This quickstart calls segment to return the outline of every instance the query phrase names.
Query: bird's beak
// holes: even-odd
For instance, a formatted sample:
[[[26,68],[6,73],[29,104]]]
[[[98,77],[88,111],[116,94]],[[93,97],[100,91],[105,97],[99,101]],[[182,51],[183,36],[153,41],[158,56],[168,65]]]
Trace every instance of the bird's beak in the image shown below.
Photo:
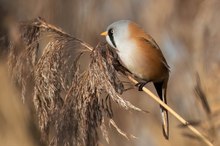
[[[103,32],[99,35],[106,36],[107,36],[108,32],[107,34],[107,31]]]

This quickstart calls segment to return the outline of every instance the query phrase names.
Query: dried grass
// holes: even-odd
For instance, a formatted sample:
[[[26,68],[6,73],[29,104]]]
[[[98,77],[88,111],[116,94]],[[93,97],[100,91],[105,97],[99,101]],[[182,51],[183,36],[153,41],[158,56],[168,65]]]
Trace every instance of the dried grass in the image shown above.
[[[216,145],[220,145],[219,130],[220,126],[219,97],[220,91],[218,86],[220,77],[219,58],[219,16],[219,1],[215,0],[214,1],[196,0],[192,1],[172,0],[167,1],[159,0],[138,1],[126,0],[119,1],[115,0],[111,1],[57,1],[49,0],[47,1],[41,0],[37,3],[33,0],[18,0],[16,1],[8,0],[1,2],[2,6],[19,20],[25,20],[39,16],[43,16],[49,22],[61,27],[66,31],[91,44],[96,44],[99,39],[97,33],[106,28],[107,25],[116,20],[121,19],[131,19],[143,26],[147,32],[153,36],[159,44],[172,69],[168,89],[169,104],[191,124],[195,124],[199,130],[204,131],[214,143]],[[179,121],[173,120],[170,124],[172,137],[169,142],[165,141],[161,135],[161,129],[158,128],[159,122],[158,112],[153,112],[147,116],[141,116],[125,114],[119,109],[114,109],[114,119],[118,125],[122,124],[125,131],[131,131],[140,137],[140,141],[127,141],[109,131],[111,137],[110,146],[123,145],[144,145],[153,143],[156,145],[176,145],[177,142],[179,146],[190,145],[201,145],[201,142],[186,138],[180,134],[184,131],[190,133],[190,131],[181,129],[179,130],[175,128]],[[194,92],[195,82],[195,71],[200,75],[202,91],[207,99],[211,112],[209,116],[204,111],[200,98],[192,98],[199,95]],[[151,100],[144,98],[136,98],[143,95],[132,91],[129,94],[129,99],[135,104],[144,107],[152,108],[151,111],[158,111],[158,107],[153,105]],[[31,82],[23,80],[27,83],[25,95],[25,101],[32,100],[33,86]],[[214,137],[208,132],[212,123],[216,132]],[[1,58],[8,52],[7,49],[0,48]],[[0,43],[7,45],[7,39],[1,37]],[[39,45],[39,58],[44,47]],[[5,13],[1,13],[0,17],[5,15]],[[199,120],[199,124],[194,123]],[[1,29],[0,35],[4,30]],[[128,122],[124,123],[125,118]]]
[[[111,107],[111,101],[113,101],[125,109],[128,110],[143,111],[119,96],[123,92],[124,88],[113,65],[114,59],[113,52],[99,44],[95,49],[91,48],[90,63],[87,69],[83,71],[80,71],[80,67],[78,63],[81,56],[85,53],[82,48],[90,46],[85,43],[63,32],[57,28],[46,23],[41,19],[39,18],[31,22],[24,23],[18,28],[23,44],[12,43],[8,64],[9,64],[13,79],[21,89],[22,93],[21,93],[23,101],[28,98],[26,92],[33,90],[33,100],[37,113],[43,141],[44,142],[50,145],[76,145],[74,146],[88,145],[95,146],[98,141],[97,128],[101,126],[102,131],[105,138],[108,142],[108,137],[103,118],[106,116],[112,121],[113,113]],[[44,34],[51,36],[44,48],[40,48],[40,41],[43,33]],[[34,86],[27,86],[31,80]],[[15,51],[20,50],[18,53]]]

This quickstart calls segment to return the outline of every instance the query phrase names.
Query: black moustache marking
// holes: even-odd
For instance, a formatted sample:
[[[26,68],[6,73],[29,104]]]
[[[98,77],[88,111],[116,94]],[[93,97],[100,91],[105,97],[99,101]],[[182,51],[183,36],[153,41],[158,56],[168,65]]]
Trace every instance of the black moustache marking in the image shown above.
[[[113,29],[112,28],[108,30],[108,35],[110,39],[110,40],[115,48],[116,48],[116,45],[114,39],[113,33]]]

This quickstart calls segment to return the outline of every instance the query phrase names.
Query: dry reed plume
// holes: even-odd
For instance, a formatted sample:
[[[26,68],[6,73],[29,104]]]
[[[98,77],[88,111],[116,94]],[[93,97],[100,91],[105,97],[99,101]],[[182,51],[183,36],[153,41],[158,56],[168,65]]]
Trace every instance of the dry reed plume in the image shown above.
[[[127,137],[127,135],[120,130],[112,119],[113,114],[111,104],[111,100],[127,110],[144,111],[134,106],[129,102],[119,96],[124,91],[124,87],[118,76],[117,70],[124,74],[127,71],[119,65],[114,52],[103,45],[99,45],[94,49],[84,42],[43,21],[40,17],[32,22],[25,22],[18,26],[15,30],[21,36],[12,43],[8,62],[13,79],[21,90],[21,95],[24,102],[27,98],[28,92],[33,91],[33,100],[37,113],[42,136],[42,142],[51,145],[89,145],[93,146],[98,144],[98,139],[97,128],[101,128],[102,133],[107,142],[109,140],[104,120],[104,117],[107,116],[111,124],[117,129],[119,133]],[[213,145],[207,139],[190,124],[169,107],[162,102],[153,94],[144,87],[144,91],[150,95],[155,100],[163,106],[192,131],[209,145]],[[85,49],[92,51],[90,55],[91,61],[86,70],[82,71],[78,63],[80,58],[86,51]],[[195,91],[202,97],[199,84]],[[43,47],[40,47],[43,39],[49,40]],[[203,102],[205,107],[209,112],[207,102]],[[137,83],[130,75],[129,78],[132,82]],[[31,88],[30,82],[34,84]]]
[[[112,118],[113,114],[111,107],[111,101],[113,101],[122,107],[128,110],[143,111],[119,96],[123,92],[124,88],[113,65],[114,60],[113,53],[108,49],[103,49],[104,47],[99,45],[94,49],[90,55],[91,61],[86,70],[80,72],[80,67],[78,64],[80,57],[86,52],[82,51],[85,50],[84,46],[88,46],[87,44],[71,36],[44,22],[42,19],[39,18],[31,22],[22,23],[18,31],[21,35],[19,42],[23,42],[23,44],[14,42],[13,41],[9,56],[9,64],[13,79],[21,89],[22,98],[24,102],[28,98],[32,98],[26,96],[30,90],[33,90],[33,98],[39,121],[39,125],[41,130],[43,142],[50,145],[73,145],[77,146],[86,145],[97,145],[98,139],[97,132],[97,128],[100,127],[104,137],[108,142],[108,137],[104,121],[104,116],[107,116],[114,127]],[[42,35],[43,35],[49,39],[44,48],[40,48],[40,43]],[[34,86],[27,86],[31,81]]]
[[[220,37],[219,33],[220,27],[219,10],[220,2],[217,0],[210,1],[206,0],[170,0],[166,1],[162,0],[157,0],[135,1],[131,0],[93,1],[83,0],[79,1],[75,0],[64,1],[60,0],[56,1],[52,0],[45,1],[41,0],[37,3],[33,0],[2,0],[0,8],[0,61],[6,58],[8,51],[8,38],[3,35],[8,31],[2,28],[2,17],[7,17],[4,9],[15,18],[19,20],[26,20],[35,18],[39,16],[44,17],[47,21],[60,27],[67,32],[93,45],[97,43],[100,39],[98,34],[105,29],[107,25],[114,21],[121,19],[129,19],[134,21],[141,25],[150,34],[154,37],[160,46],[171,68],[171,76],[168,87],[168,104],[192,125],[197,128],[203,133],[216,145],[220,145],[220,120],[219,96],[220,92],[219,87],[220,76],[219,59],[219,41]],[[111,108],[114,112],[114,120],[120,128],[139,137],[139,139],[126,140],[117,134],[115,130],[108,130],[106,126],[110,140],[108,144],[112,146],[123,145],[130,146],[137,145],[141,146],[148,145],[161,145],[168,146],[178,144],[180,146],[191,145],[198,146],[202,145],[201,140],[190,131],[188,129],[185,124],[181,124],[182,130],[175,127],[180,123],[171,116],[170,117],[171,137],[169,141],[165,141],[161,135],[160,122],[157,103],[148,98],[144,98],[148,95],[133,90],[124,93],[128,100],[142,108],[147,108],[151,113],[144,116],[134,113],[125,114],[124,110],[120,108]],[[42,55],[47,44],[54,41],[62,35],[69,35],[62,31],[57,34],[50,30],[42,31],[44,26],[41,25],[42,28],[36,27],[29,27],[29,37],[25,37],[32,39],[31,34],[35,34],[39,31],[36,41],[31,41],[27,39],[25,42],[19,40],[16,34],[20,34],[20,31],[14,29],[12,35],[13,43],[17,49],[9,49],[14,52],[10,59],[14,60],[12,69],[18,74],[13,74],[14,80],[22,96],[25,106],[29,106],[28,110],[34,107],[32,103],[35,83],[34,74],[35,67]],[[84,58],[89,57],[88,53],[83,53],[76,66],[81,66],[79,69],[80,75],[83,71],[83,66]],[[70,48],[82,48],[82,45],[88,46],[82,42],[66,46],[74,46]],[[73,50],[73,62],[81,52]],[[51,134],[50,139],[56,134],[52,127],[49,132]],[[22,60],[22,68],[16,60]],[[61,95],[62,99],[67,93],[62,91]],[[26,46],[35,46],[37,43],[38,49]],[[107,145],[105,141],[101,139],[102,144]],[[146,86],[151,89],[151,83]],[[22,35],[26,32],[22,30]],[[1,80],[0,84],[5,84]],[[21,54],[25,52],[26,56]]]

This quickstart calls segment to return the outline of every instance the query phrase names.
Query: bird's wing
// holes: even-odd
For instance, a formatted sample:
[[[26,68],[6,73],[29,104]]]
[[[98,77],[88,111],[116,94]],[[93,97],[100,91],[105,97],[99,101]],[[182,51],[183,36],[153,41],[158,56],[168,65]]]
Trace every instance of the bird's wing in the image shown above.
[[[154,47],[158,52],[159,56],[160,55],[162,63],[168,68],[166,69],[170,69],[170,68],[165,59],[159,46],[156,42],[150,35],[146,35],[146,36],[139,37],[140,40],[146,43],[148,44],[146,45],[150,45],[153,49]]]

